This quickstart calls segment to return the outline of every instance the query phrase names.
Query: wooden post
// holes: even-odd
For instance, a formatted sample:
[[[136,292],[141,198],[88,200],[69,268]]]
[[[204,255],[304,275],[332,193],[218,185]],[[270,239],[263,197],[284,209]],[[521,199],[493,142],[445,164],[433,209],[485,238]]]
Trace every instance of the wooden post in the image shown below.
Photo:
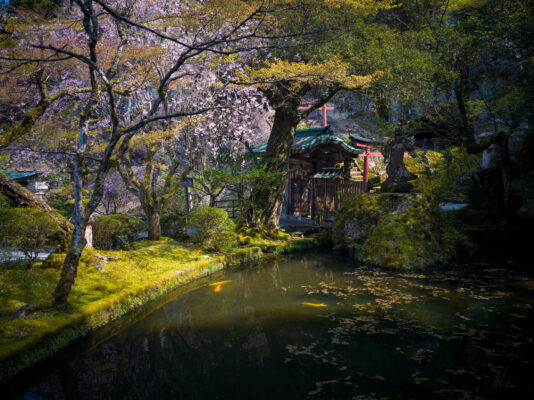
[[[189,220],[190,205],[189,192],[189,188],[187,185],[185,188],[186,212],[186,227],[188,226]]]
[[[323,106],[318,109],[321,110],[322,110],[323,120],[323,127],[326,127],[327,125],[327,111],[332,110],[334,110],[334,107],[330,105],[324,104]],[[312,106],[312,104],[308,103],[307,105],[298,107],[298,110],[307,110],[311,108]]]
[[[310,201],[311,205],[311,216],[312,220],[314,220],[316,215],[316,198],[315,179],[313,178],[312,177]]]
[[[363,182],[368,182],[369,168],[369,160],[370,154],[369,147],[365,147],[364,156],[364,165]]]

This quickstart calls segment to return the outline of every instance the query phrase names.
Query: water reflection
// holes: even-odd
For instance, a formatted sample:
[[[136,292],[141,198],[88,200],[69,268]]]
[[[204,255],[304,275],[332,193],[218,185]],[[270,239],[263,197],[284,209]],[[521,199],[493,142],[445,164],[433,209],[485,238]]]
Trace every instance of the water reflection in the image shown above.
[[[325,254],[309,254],[284,260],[273,260],[216,274],[204,280],[204,286],[176,298],[107,340],[73,355],[56,366],[37,373],[17,397],[29,399],[168,399],[347,398],[360,395],[370,399],[386,396],[394,398],[421,398],[500,397],[523,390],[532,391],[528,376],[532,371],[532,331],[526,321],[532,317],[530,287],[520,289],[516,282],[526,282],[504,276],[489,280],[445,274],[426,276],[387,273],[356,266],[351,259]],[[503,363],[503,351],[511,354]]]

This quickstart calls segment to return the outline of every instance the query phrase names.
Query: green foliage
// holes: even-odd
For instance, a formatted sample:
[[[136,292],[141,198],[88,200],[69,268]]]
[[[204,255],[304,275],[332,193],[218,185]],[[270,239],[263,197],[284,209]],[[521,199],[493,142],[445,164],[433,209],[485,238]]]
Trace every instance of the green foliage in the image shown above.
[[[43,268],[48,269],[48,268],[53,269],[58,269],[58,270],[62,268],[65,258],[66,255],[61,253],[51,253],[43,262]]]
[[[56,196],[52,197],[50,197],[47,201],[49,205],[55,209],[59,213],[66,218],[68,218],[71,214],[74,208],[67,198]]]
[[[163,236],[174,238],[178,238],[182,236],[184,232],[186,224],[186,219],[184,213],[175,212],[173,213],[168,213],[162,214],[160,218],[161,232]]]
[[[144,221],[138,218],[120,214],[101,215],[92,223],[93,231],[93,246],[98,249],[106,249],[126,247],[130,247],[140,233],[147,228]]]
[[[0,194],[0,213],[4,210],[8,209],[12,207],[12,203],[10,199],[6,196],[4,194]]]
[[[204,207],[192,211],[190,215],[190,221],[189,225],[193,232],[191,236],[192,240],[201,244],[207,250],[220,251],[224,252],[236,245],[235,224],[228,216],[227,212],[221,209],[213,207]]]
[[[9,282],[7,274],[7,269],[6,265],[0,263],[0,296],[1,306],[4,307],[6,306],[8,298],[9,298],[11,292],[10,289]]]
[[[0,227],[2,235],[7,241],[11,245],[17,248],[24,253],[28,268],[32,267],[40,251],[47,244],[52,243],[52,239],[56,232],[58,226],[57,222],[42,210],[30,208],[13,208],[8,210],[4,210],[2,214],[2,223]]]
[[[0,169],[3,169],[5,165],[9,162],[9,157],[2,155],[0,155]]]
[[[416,158],[406,158],[405,163],[408,170],[418,175],[418,180],[412,181],[417,191],[423,194],[426,202],[436,205],[441,202],[448,196],[454,196],[456,200],[465,201],[468,189],[463,181],[463,175],[475,170],[480,165],[480,156],[468,154],[464,148],[451,148],[445,150],[444,154],[434,151],[419,151]]]
[[[373,228],[377,224],[384,207],[383,201],[384,197],[380,196],[372,196],[364,194],[359,194],[347,200],[336,216],[332,230],[332,240],[336,249],[345,248],[351,251],[357,249],[360,242]]]

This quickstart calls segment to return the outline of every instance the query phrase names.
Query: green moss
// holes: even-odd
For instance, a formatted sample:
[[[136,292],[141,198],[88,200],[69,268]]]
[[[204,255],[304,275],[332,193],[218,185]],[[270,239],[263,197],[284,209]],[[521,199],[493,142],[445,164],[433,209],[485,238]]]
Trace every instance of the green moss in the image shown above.
[[[469,246],[467,235],[459,226],[454,215],[445,213],[440,210],[437,203],[429,201],[424,195],[401,196],[361,194],[345,204],[338,214],[334,226],[332,236],[337,247],[345,249],[361,261],[391,268],[419,268],[448,261],[455,257],[461,249]]]
[[[60,312],[54,309],[46,309],[21,318],[13,319],[9,317],[19,306],[47,298],[54,288],[59,276],[57,265],[65,256],[57,253],[41,268],[34,268],[31,272],[15,266],[5,269],[5,277],[9,285],[9,299],[0,310],[0,381],[55,353],[73,341],[155,299],[179,286],[198,278],[222,269],[227,266],[257,259],[264,255],[261,246],[256,245],[257,239],[249,239],[247,247],[237,249],[226,255],[210,255],[203,252],[199,246],[179,243],[168,238],[156,242],[148,241],[135,242],[132,251],[96,251],[92,249],[84,250],[78,270],[77,278],[70,294],[68,312]],[[313,247],[314,243],[311,239],[269,242],[269,250],[276,254]],[[95,268],[98,261],[96,254],[107,257],[109,261],[103,264],[103,271]]]
[[[449,149],[449,158],[440,153],[431,151],[421,151],[416,158],[405,158],[407,169],[418,175],[418,179],[413,181],[416,191],[412,195],[360,194],[347,201],[337,215],[332,231],[332,240],[335,247],[345,249],[362,261],[392,268],[418,268],[450,260],[461,251],[471,246],[456,214],[442,212],[439,207],[439,203],[450,197],[459,200],[465,200],[466,190],[462,185],[462,174],[475,168],[478,164],[477,157],[467,154],[461,149]]]
[[[46,269],[60,269],[63,265],[65,257],[65,254],[59,253],[51,253],[43,262],[42,266]]]

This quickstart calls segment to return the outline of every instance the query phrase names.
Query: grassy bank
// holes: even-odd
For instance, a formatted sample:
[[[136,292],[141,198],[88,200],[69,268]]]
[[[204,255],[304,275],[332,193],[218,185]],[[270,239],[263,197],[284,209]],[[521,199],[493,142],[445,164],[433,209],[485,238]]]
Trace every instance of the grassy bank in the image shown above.
[[[69,308],[65,313],[52,309],[13,319],[13,313],[22,305],[37,301],[49,295],[58,279],[60,270],[51,263],[39,264],[30,271],[25,270],[23,266],[11,265],[6,267],[2,279],[2,290],[0,301],[0,382],[55,353],[74,341],[181,285],[219,270],[227,266],[257,259],[267,254],[285,253],[314,247],[313,239],[302,239],[276,242],[270,241],[251,240],[247,245],[235,249],[229,255],[207,254],[197,247],[166,239],[156,242],[145,241],[136,243],[132,251],[101,251],[87,250],[82,258],[76,281],[69,298]],[[103,262],[101,256],[107,257],[107,262]]]

